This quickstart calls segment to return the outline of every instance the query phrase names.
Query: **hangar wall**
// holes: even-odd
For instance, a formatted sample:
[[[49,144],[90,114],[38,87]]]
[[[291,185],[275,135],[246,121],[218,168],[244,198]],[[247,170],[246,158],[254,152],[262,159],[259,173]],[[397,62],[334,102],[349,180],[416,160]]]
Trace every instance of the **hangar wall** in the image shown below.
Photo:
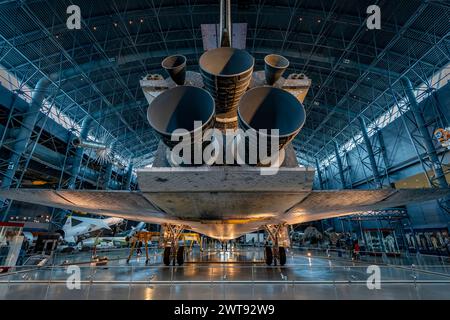
[[[373,148],[384,187],[406,188],[415,185],[427,186],[424,170],[419,160],[408,131],[413,132],[417,130],[411,122],[398,118],[379,131],[384,141],[387,166],[384,160],[379,138],[374,134],[371,138]],[[365,146],[360,144],[352,150],[348,151],[342,159],[346,188],[361,189],[373,187],[373,176],[367,158],[367,152]],[[432,136],[436,128],[448,126],[450,117],[450,82],[440,89],[432,93],[419,104],[424,115],[428,130]],[[412,226],[417,229],[428,228],[450,228],[450,214],[441,209],[436,200],[418,205],[411,205],[407,207]],[[338,166],[332,164],[322,171],[322,178],[326,189],[342,189]],[[450,153],[439,145],[436,139],[432,139],[444,166],[450,164]],[[315,188],[319,189],[319,183],[316,174]],[[424,142],[422,138],[415,136],[419,144]],[[404,116],[412,117],[410,110]],[[446,181],[450,182],[448,174]]]
[[[56,181],[71,178],[71,167],[73,163],[73,157],[69,157],[66,161],[67,150],[71,147],[71,141],[76,135],[42,113],[36,122],[35,131],[43,130],[38,144],[30,144],[25,153],[31,154],[31,159],[27,169],[37,169],[42,170],[41,180]],[[0,128],[0,137],[2,140],[0,151],[0,159],[2,163],[6,163],[11,152],[9,146],[15,141],[20,125],[21,114],[26,113],[29,103],[0,84],[0,111],[1,115]],[[106,165],[101,165],[97,164],[84,153],[83,162],[78,177],[80,185],[88,189],[101,189],[105,187],[102,180],[107,170]],[[38,206],[28,207],[21,204],[13,204],[10,208],[8,214],[4,219],[25,212],[27,217],[44,216],[53,212],[47,208]],[[127,179],[127,168],[121,168],[113,165],[112,172],[112,177],[109,182],[109,188],[118,190],[123,189]],[[15,175],[18,180],[22,174],[23,165]],[[7,122],[10,113],[18,120]],[[133,175],[132,183],[134,189],[137,183]],[[3,174],[6,166],[2,165],[0,169]],[[54,183],[45,187],[55,187]],[[27,185],[24,187],[31,187]]]

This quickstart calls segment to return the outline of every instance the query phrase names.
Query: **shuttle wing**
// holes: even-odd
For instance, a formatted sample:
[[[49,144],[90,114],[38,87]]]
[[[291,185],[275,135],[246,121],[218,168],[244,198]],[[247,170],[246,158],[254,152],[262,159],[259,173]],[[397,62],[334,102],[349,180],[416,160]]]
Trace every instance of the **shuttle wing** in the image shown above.
[[[404,206],[409,204],[441,199],[450,196],[450,189],[382,189],[378,190],[339,190],[313,191],[299,203],[286,212],[288,223],[295,224],[336,217],[343,216],[355,213]]]
[[[256,191],[243,194],[239,191],[219,193],[220,200],[217,192],[185,193],[168,193],[164,198],[169,203],[180,202],[167,212],[154,205],[154,198],[159,205],[167,203],[160,200],[165,192],[155,193],[120,191],[54,190],[30,189],[0,190],[0,197],[25,202],[46,206],[85,212],[94,214],[119,217],[130,220],[141,221],[159,224],[164,223],[183,223],[208,234],[207,229],[211,226],[221,224],[240,224],[244,234],[246,224],[254,226],[283,221],[291,224],[295,224],[348,215],[353,213],[402,206],[408,204],[443,198],[450,195],[450,189],[410,189],[400,190],[392,189],[370,190],[338,190],[320,191],[278,192]],[[214,213],[195,216],[179,215],[177,208],[182,205],[186,212],[209,212],[212,206],[216,208]],[[242,207],[246,210],[238,213],[229,208]],[[227,203],[226,199],[234,203]]]
[[[77,211],[95,214],[122,218],[132,220],[137,220],[141,217],[145,218],[145,221],[152,223],[163,223],[167,215],[156,207],[138,192],[122,191],[61,190],[35,189],[17,189],[15,190],[0,190],[0,198],[19,201],[51,207]]]

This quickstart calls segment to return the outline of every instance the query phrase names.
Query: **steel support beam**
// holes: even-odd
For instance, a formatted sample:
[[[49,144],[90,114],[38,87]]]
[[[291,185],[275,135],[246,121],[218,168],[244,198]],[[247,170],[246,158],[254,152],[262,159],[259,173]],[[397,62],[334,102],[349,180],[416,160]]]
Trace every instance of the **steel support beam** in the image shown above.
[[[71,177],[69,181],[69,185],[68,188],[71,189],[75,189],[76,187],[76,183],[80,170],[83,158],[84,151],[84,147],[78,147],[75,154],[73,158],[71,173]],[[80,136],[80,140],[83,141],[87,139],[91,124],[92,124],[92,118],[85,118],[84,122],[83,120]]]
[[[387,170],[390,166],[389,160],[388,158],[387,151],[383,135],[380,129],[377,129],[376,134],[380,147],[383,158],[384,163]]]
[[[318,178],[321,191],[322,190],[324,189],[324,185],[322,177],[322,174],[320,168],[319,162],[317,158],[315,160],[316,168],[318,176]]]
[[[336,141],[334,141],[334,147],[337,165],[338,166],[338,170],[341,182],[341,185],[343,189],[346,189],[346,185],[344,173],[343,168],[342,160],[339,154],[339,147]]]
[[[376,135],[379,143],[380,149],[382,156],[384,164],[385,170],[385,174],[388,180],[388,183],[391,184],[389,173],[390,164],[384,139],[383,135],[380,129],[377,129],[376,131]]]
[[[371,168],[374,179],[379,188],[382,188],[382,183],[374,153],[372,144],[368,133],[366,124],[363,118],[362,117],[358,117],[358,119],[363,138],[370,163]]]
[[[133,165],[130,161],[130,163],[128,167],[125,179],[125,183],[123,187],[124,187],[125,190],[129,190],[131,189],[131,185],[133,172]]]
[[[346,169],[348,173],[348,182],[347,186],[349,189],[353,189],[353,183],[352,170],[350,156],[350,154],[347,150],[345,153],[346,166],[347,165]]]
[[[436,178],[437,184],[440,188],[447,188],[448,186],[442,166],[440,162],[435,148],[430,134],[427,128],[425,120],[423,114],[420,109],[420,107],[415,95],[412,83],[406,76],[401,79],[405,89],[405,90],[410,106],[412,112],[417,123],[418,129],[423,139],[424,145],[427,155],[431,162],[434,173]]]
[[[14,146],[9,161],[8,167],[4,175],[2,182],[2,189],[6,189],[10,188],[18,168],[19,162],[22,155],[26,150],[29,141],[40,112],[40,108],[45,97],[50,83],[46,78],[42,78],[37,84],[33,92],[31,102],[28,110],[23,119],[21,127],[17,137],[17,141]]]
[[[104,189],[106,190],[110,189],[110,185],[111,179],[112,174],[113,166],[111,162],[108,162],[106,166],[106,170],[104,176]]]

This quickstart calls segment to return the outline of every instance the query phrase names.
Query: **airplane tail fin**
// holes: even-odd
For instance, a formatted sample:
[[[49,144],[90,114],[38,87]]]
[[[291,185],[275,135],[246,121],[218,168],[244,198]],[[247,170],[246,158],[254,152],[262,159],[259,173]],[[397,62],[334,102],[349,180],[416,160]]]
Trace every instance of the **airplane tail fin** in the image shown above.
[[[146,223],[142,222],[139,222],[136,226],[132,227],[132,230],[141,231],[143,229],[144,229]]]
[[[140,231],[143,231],[146,226],[146,223],[144,222],[139,222],[136,226],[132,227],[131,228],[127,233],[128,236],[131,236]]]
[[[105,220],[101,219],[89,218],[76,216],[76,217],[73,218],[75,219],[84,223],[85,223],[102,228],[109,230],[111,230],[110,226],[105,222],[106,218]]]
[[[65,223],[63,227],[63,230],[66,230],[72,228],[72,217],[70,214],[69,217],[68,215]]]

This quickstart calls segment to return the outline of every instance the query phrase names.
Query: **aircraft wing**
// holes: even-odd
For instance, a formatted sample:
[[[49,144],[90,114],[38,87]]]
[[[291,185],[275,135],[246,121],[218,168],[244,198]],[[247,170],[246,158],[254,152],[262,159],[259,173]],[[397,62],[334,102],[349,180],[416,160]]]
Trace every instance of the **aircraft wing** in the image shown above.
[[[348,215],[360,212],[405,206],[409,204],[441,199],[450,196],[450,189],[380,189],[378,190],[337,190],[313,191],[306,197],[286,212],[287,218],[290,224],[295,224]]]

